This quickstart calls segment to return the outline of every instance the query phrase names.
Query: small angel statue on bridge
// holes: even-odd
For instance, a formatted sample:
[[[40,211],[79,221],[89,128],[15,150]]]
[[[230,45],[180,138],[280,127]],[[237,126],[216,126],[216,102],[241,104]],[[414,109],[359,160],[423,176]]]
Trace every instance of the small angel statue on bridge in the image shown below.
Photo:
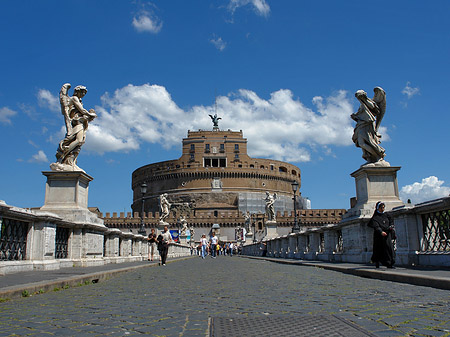
[[[94,109],[87,110],[83,107],[82,98],[86,95],[87,91],[86,87],[81,85],[76,86],[72,97],[69,97],[68,92],[71,86],[68,82],[62,86],[60,93],[60,101],[62,113],[65,119],[66,133],[65,137],[59,144],[56,155],[57,162],[50,165],[50,168],[55,171],[84,171],[76,165],[76,161],[82,146],[85,142],[86,136],[86,132],[88,128],[88,124],[97,117]]]
[[[277,197],[277,195],[275,192],[272,196],[267,190],[266,194],[266,198],[264,199],[266,202],[265,208],[267,217],[268,218],[267,222],[276,222],[274,204]]]
[[[363,90],[359,90],[354,94],[360,103],[360,107],[356,113],[351,114],[351,118],[356,122],[352,139],[356,146],[361,148],[363,152],[362,157],[368,162],[364,165],[377,166],[391,166],[388,162],[384,161],[385,153],[385,149],[379,145],[381,142],[381,136],[378,132],[380,124],[384,116],[386,108],[386,95],[384,90],[380,87],[375,87],[373,100],[367,97],[367,93]]]

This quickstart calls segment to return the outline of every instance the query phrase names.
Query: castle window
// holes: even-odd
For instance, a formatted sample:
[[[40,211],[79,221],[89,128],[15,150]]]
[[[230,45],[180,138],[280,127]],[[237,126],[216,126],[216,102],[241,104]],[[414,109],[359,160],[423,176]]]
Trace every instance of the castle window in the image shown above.
[[[214,217],[218,217],[218,212],[216,209],[214,212]]]
[[[235,154],[235,161],[239,161],[239,154]]]
[[[225,149],[224,144],[220,144],[220,151],[221,153],[225,152]]]
[[[279,172],[282,172],[287,173],[287,168],[283,167],[279,167]]]
[[[226,159],[224,158],[204,158],[204,167],[226,167]]]
[[[260,169],[265,169],[264,165],[262,165],[261,164]]]
[[[205,144],[205,153],[209,153],[210,151],[210,144]]]
[[[235,152],[239,152],[239,144],[235,144],[234,152],[235,150]]]
[[[190,161],[194,161],[195,160],[194,155],[195,154],[190,154]]]
[[[190,147],[190,152],[195,152],[195,144],[191,144]]]
[[[294,170],[292,170],[292,175],[296,175],[296,171]]]
[[[254,165],[252,164],[250,164],[250,168],[254,168]]]
[[[273,172],[274,168],[274,165],[272,164],[271,163],[270,168]]]

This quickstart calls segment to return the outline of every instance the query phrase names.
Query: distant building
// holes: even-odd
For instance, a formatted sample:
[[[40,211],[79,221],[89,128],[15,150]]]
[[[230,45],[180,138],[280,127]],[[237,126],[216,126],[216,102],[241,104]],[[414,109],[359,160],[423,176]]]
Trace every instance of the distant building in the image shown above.
[[[294,180],[301,184],[300,169],[294,165],[280,161],[268,159],[257,159],[249,157],[247,153],[247,139],[243,138],[243,131],[188,131],[188,137],[183,140],[182,156],[178,159],[151,164],[139,168],[132,173],[133,202],[132,207],[133,211],[141,211],[142,205],[140,187],[145,182],[148,188],[145,197],[154,197],[145,200],[145,211],[159,212],[158,196],[163,193],[168,193],[171,202],[188,202],[194,204],[194,211],[213,212],[222,209],[237,210],[241,212],[264,212],[266,191],[278,194],[274,210],[283,212],[293,210],[293,194],[291,184]],[[302,203],[298,202],[298,207],[302,209]]]
[[[196,241],[202,233],[208,234],[214,224],[220,226],[220,237],[229,240],[235,240],[235,232],[244,225],[243,213],[250,212],[255,226],[255,231],[259,233],[259,238],[263,237],[266,192],[276,193],[275,210],[280,228],[279,233],[289,232],[293,224],[293,193],[291,184],[295,181],[301,186],[301,173],[297,166],[284,162],[270,159],[252,158],[247,154],[247,140],[243,136],[243,131],[225,131],[215,128],[211,131],[188,131],[187,138],[183,139],[182,156],[178,159],[150,164],[136,169],[132,174],[133,203],[132,204],[133,216],[111,218],[108,213],[105,219],[105,225],[126,229],[138,228],[138,218],[141,212],[144,198],[144,207],[146,227],[153,227],[158,222],[159,204],[159,196],[164,193],[168,194],[167,198],[172,205],[169,221],[175,227],[180,215],[186,215],[189,226],[194,226]],[[316,225],[323,225],[338,222],[344,210],[325,211],[320,218],[315,212]],[[299,212],[304,212],[311,207],[309,199],[304,199],[298,190],[296,207]],[[145,195],[140,191],[144,182],[147,187]],[[305,219],[301,219],[303,225],[314,226]]]

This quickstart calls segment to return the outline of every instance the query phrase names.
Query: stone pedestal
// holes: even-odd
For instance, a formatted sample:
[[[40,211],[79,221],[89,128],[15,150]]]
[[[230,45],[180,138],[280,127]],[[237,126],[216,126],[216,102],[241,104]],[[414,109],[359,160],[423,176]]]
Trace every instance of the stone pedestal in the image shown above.
[[[89,184],[94,178],[81,171],[70,171],[66,172],[60,171],[44,171],[43,174],[47,177],[45,198],[45,203],[42,209],[68,208],[87,209],[88,201],[88,194]]]
[[[45,197],[45,203],[40,210],[46,213],[55,214],[66,222],[62,227],[68,228],[70,231],[68,242],[68,258],[75,260],[88,259],[94,259],[103,256],[104,232],[108,230],[101,219],[94,213],[89,211],[88,206],[88,198],[89,182],[94,179],[83,171],[46,171],[42,173],[47,177]]]
[[[363,217],[370,217],[373,213],[377,202],[380,201],[384,202],[386,206],[386,211],[390,210],[395,207],[404,205],[403,203],[399,198],[397,176],[397,172],[401,167],[388,167],[364,166],[350,174],[355,179],[356,189],[356,203],[348,212],[344,217],[345,218],[362,216]]]
[[[275,221],[266,221],[265,224],[265,235],[263,240],[268,240],[279,236],[279,234],[277,232],[277,222]]]
[[[103,220],[99,219],[97,215],[88,210],[88,197],[89,183],[94,179],[83,171],[44,171],[43,174],[47,177],[45,197],[45,202],[41,210],[51,212],[56,214],[68,221],[78,223],[87,223],[99,225],[104,227]]]
[[[184,234],[180,234],[179,237],[180,244],[185,245],[189,244],[188,243],[188,239],[187,241],[188,235]]]
[[[164,232],[164,227],[167,226],[170,231],[170,224],[168,222],[160,221],[159,222],[157,226],[157,235],[158,235]]]
[[[246,232],[245,239],[245,244],[252,244],[253,242],[253,240],[254,234],[251,232],[247,233]]]

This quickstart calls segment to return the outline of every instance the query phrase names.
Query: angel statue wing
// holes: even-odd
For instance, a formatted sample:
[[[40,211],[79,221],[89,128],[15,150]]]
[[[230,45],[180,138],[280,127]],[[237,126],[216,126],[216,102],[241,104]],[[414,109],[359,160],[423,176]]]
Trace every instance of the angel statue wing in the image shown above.
[[[70,83],[65,83],[61,88],[59,97],[60,97],[61,110],[63,115],[65,119],[66,130],[67,134],[70,134],[72,130],[71,120],[69,116],[69,110],[70,110],[69,106],[70,98],[68,94],[68,90],[70,89],[71,85]]]
[[[373,101],[377,104],[379,111],[376,120],[375,128],[375,132],[378,132],[378,129],[381,122],[384,116],[386,109],[386,94],[384,90],[380,87],[375,87],[374,90],[374,94]]]

